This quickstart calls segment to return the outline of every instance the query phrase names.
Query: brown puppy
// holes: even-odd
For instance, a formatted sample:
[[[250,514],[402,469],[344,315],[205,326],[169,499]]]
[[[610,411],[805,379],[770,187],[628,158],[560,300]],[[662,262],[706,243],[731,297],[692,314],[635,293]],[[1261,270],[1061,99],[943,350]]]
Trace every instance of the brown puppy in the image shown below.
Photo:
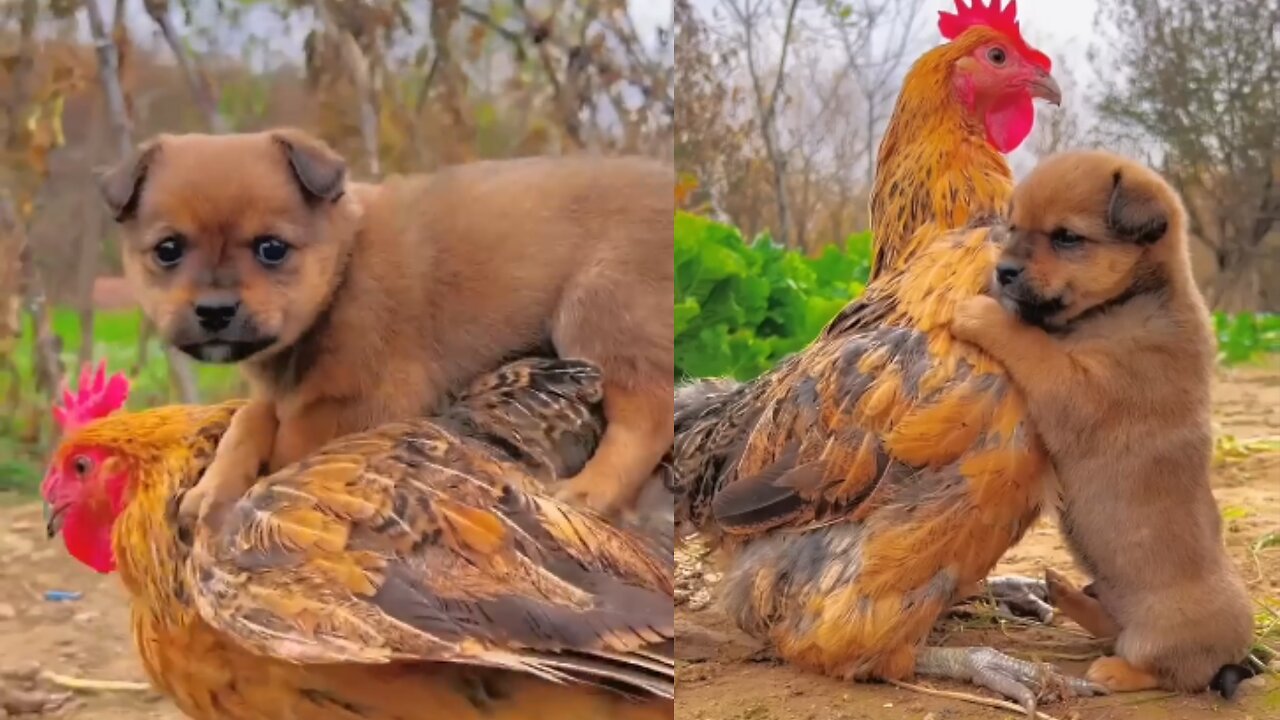
[[[959,307],[952,328],[957,337],[976,344],[1000,361],[1026,396],[1029,413],[1050,452],[1061,487],[1062,526],[1076,558],[1094,579],[1093,588],[1105,615],[1096,616],[1099,631],[1117,629],[1114,657],[1101,658],[1088,670],[1088,678],[1118,692],[1159,686],[1184,691],[1204,690],[1221,666],[1242,660],[1252,640],[1251,600],[1223,548],[1219,512],[1208,485],[1212,446],[1209,395],[1214,349],[1207,311],[1190,274],[1183,206],[1175,193],[1153,170],[1105,152],[1072,152],[1046,159],[1016,188],[1008,227],[989,296],[971,299]]]
[[[124,230],[123,264],[145,311],[168,341],[202,362],[241,362],[252,388],[252,402],[237,414],[207,474],[183,502],[183,513],[200,513],[244,493],[263,467],[273,470],[300,458],[337,436],[433,411],[449,391],[512,356],[549,343],[563,357],[592,361],[604,370],[607,429],[598,451],[581,473],[566,484],[567,494],[604,513],[627,503],[659,462],[672,437],[673,347],[672,172],[658,164],[638,159],[532,159],[475,163],[424,176],[396,177],[376,185],[347,182],[345,162],[324,143],[298,130],[231,135],[163,135],[141,146],[137,155],[102,176],[102,193]]]

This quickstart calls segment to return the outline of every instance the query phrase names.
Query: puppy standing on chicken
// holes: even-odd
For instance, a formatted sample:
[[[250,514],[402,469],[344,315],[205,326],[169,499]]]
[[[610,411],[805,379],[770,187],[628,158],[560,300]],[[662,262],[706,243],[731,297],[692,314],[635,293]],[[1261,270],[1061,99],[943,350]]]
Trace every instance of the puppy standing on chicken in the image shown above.
[[[1091,576],[1098,603],[1116,625],[1115,655],[1095,661],[1087,678],[1117,692],[1162,687],[1184,691],[1203,691],[1221,666],[1243,659],[1252,639],[1251,605],[1244,586],[1223,548],[1219,513],[1208,484],[1211,455],[1210,390],[1214,345],[1207,312],[1190,273],[1183,207],[1174,191],[1152,170],[1105,152],[1072,152],[1046,159],[1015,191],[1007,233],[989,297],[974,298],[958,308],[952,331],[1000,360],[1026,396],[1032,418],[1051,455],[1061,487],[1061,524],[1074,555]]]
[[[584,359],[602,367],[608,428],[594,457],[566,486],[566,493],[605,514],[629,502],[669,446],[672,434],[673,296],[671,173],[657,163],[636,159],[532,159],[476,163],[425,176],[396,177],[379,184],[348,183],[345,161],[321,141],[294,129],[249,134],[160,136],[102,178],[103,195],[124,230],[123,265],[145,311],[169,342],[200,361],[241,363],[251,386],[251,402],[237,413],[205,476],[182,502],[183,514],[201,514],[241,495],[261,472],[294,462],[337,436],[433,411],[449,392],[516,354],[550,343],[562,357]]]

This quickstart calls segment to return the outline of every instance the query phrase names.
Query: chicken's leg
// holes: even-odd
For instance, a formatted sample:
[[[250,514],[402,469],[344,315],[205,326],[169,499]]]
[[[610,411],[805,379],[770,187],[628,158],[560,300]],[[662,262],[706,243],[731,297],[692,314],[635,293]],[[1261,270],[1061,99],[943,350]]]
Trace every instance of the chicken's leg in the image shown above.
[[[962,681],[992,690],[1022,705],[1033,714],[1039,699],[1050,700],[1076,696],[1086,697],[1108,693],[1105,688],[1083,679],[1064,675],[1048,664],[1019,660],[987,647],[925,647],[918,653],[915,670],[916,674]]]

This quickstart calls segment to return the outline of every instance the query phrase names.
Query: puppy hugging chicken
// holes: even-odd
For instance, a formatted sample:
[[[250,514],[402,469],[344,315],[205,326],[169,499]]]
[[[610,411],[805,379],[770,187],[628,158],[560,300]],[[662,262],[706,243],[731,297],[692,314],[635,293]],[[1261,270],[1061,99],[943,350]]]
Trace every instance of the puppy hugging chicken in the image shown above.
[[[1242,660],[1248,651],[1253,631],[1250,598],[1223,545],[1220,516],[1209,483],[1211,455],[1210,387],[1215,348],[1207,310],[1191,276],[1184,212],[1176,193],[1153,170],[1103,151],[1061,153],[1041,163],[1016,189],[989,297],[976,297],[959,306],[952,327],[957,337],[979,346],[1003,364],[1026,397],[1028,411],[1052,459],[1059,484],[1060,524],[1072,553],[1092,579],[1092,597],[1076,592],[1062,610],[1099,636],[1114,638],[1114,654],[1093,662],[1087,678],[1118,692],[1158,687],[1197,692],[1210,685],[1219,669]]]
[[[593,459],[565,485],[564,494],[606,515],[630,502],[671,442],[673,297],[671,172],[660,164],[636,158],[541,158],[478,162],[419,176],[396,176],[377,184],[349,182],[344,159],[320,140],[294,128],[228,135],[160,135],[100,178],[101,192],[123,230],[123,266],[144,311],[167,341],[201,362],[240,363],[250,385],[251,401],[236,414],[204,478],[182,501],[182,514],[203,516],[242,495],[263,470],[273,471],[309,454],[335,437],[435,411],[450,392],[507,359],[550,346],[562,357],[589,361],[603,369],[607,430]]]

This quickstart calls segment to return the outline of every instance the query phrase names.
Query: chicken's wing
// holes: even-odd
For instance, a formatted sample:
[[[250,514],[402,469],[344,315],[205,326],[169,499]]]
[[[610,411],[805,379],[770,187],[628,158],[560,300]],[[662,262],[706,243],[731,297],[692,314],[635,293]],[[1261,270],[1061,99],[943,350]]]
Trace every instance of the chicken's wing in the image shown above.
[[[494,402],[496,387],[475,396],[508,416],[504,421],[483,412],[457,413],[452,421],[395,424],[350,437],[260,482],[223,520],[218,530],[197,536],[188,573],[203,619],[252,651],[298,663],[385,663],[395,661],[444,661],[514,669],[555,681],[578,680],[672,698],[672,558],[655,550],[654,545],[534,492],[540,483],[526,468],[561,469],[566,441],[580,442],[584,433],[551,431],[534,423],[522,434],[519,404]],[[556,402],[556,388],[524,395],[531,403]],[[582,412],[575,421],[590,425],[595,416]]]

